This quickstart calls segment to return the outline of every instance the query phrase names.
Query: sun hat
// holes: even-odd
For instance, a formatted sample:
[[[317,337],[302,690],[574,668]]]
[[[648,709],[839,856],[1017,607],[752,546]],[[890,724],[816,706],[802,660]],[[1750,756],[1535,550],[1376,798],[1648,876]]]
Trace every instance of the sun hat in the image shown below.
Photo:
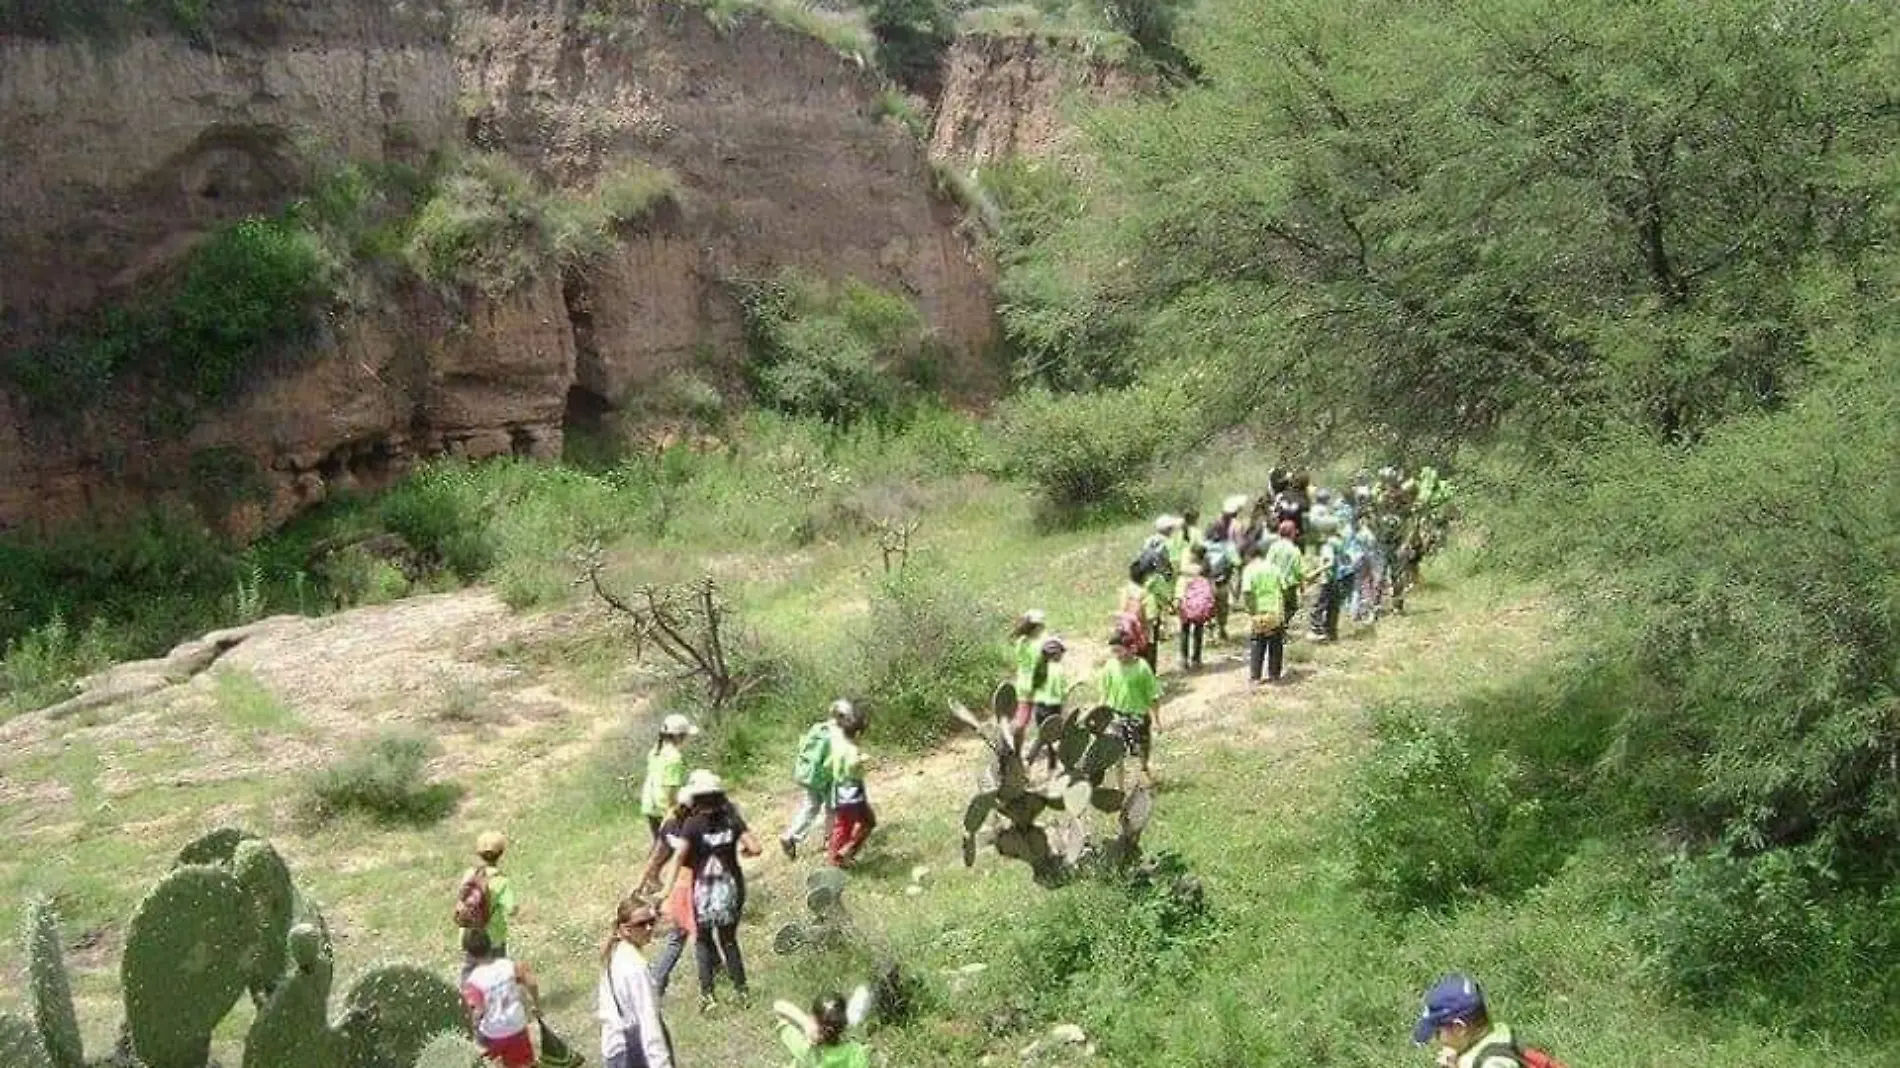
[[[1180,517],[1169,514],[1165,514],[1155,519],[1155,528],[1158,533],[1167,533],[1181,526],[1183,521]]]
[[[1045,612],[1041,609],[1031,609],[1024,612],[1021,619],[1025,623],[1035,625],[1042,625],[1045,621]]]
[[[680,793],[680,799],[684,802],[690,802],[702,796],[714,794],[721,794],[725,792],[722,780],[718,775],[707,769],[695,769],[690,774]]]
[[[701,731],[691,721],[688,717],[678,713],[674,713],[666,716],[662,722],[660,732],[665,735],[676,737],[690,737],[698,735]]]
[[[489,856],[501,855],[507,849],[508,841],[505,834],[497,831],[485,831],[478,835],[475,851],[478,855]]]
[[[1060,654],[1066,650],[1066,645],[1060,637],[1051,637],[1042,644],[1041,649],[1042,653],[1048,655]]]
[[[1249,505],[1249,498],[1244,494],[1237,494],[1227,497],[1224,501],[1222,507],[1223,514],[1231,516],[1237,515]]]
[[[1486,1012],[1484,995],[1477,983],[1462,974],[1452,974],[1444,977],[1425,994],[1423,1009],[1413,1032],[1413,1043],[1422,1044],[1429,1042],[1438,1028],[1460,1021],[1469,1021]]]

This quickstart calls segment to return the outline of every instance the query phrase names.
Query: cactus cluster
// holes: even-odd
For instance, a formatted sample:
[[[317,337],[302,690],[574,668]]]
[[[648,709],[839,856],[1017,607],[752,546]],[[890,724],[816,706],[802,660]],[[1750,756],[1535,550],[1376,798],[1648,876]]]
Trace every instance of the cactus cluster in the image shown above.
[[[975,863],[979,834],[994,820],[1004,824],[993,833],[993,846],[1000,855],[1029,864],[1038,885],[1058,886],[1092,863],[1123,869],[1139,857],[1139,841],[1152,813],[1152,793],[1144,786],[1127,792],[1106,785],[1109,774],[1119,768],[1127,754],[1126,744],[1113,728],[1114,712],[1106,706],[1073,710],[1044,722],[1038,740],[1053,746],[1059,769],[1046,784],[1031,785],[1023,756],[1014,745],[1007,721],[1015,706],[1014,688],[1005,682],[992,701],[993,719],[986,723],[958,704],[951,705],[956,718],[975,728],[990,749],[977,793],[968,801],[963,821],[963,855],[966,867]],[[1088,817],[1091,810],[1116,817],[1117,827],[1114,837],[1097,841]]]
[[[415,1063],[415,1068],[479,1068],[484,1063],[482,1049],[459,1032],[444,1032],[433,1038],[424,1046]]]
[[[141,1068],[206,1068],[213,1032],[248,990],[259,1006],[246,1037],[242,1068],[446,1068],[463,1051],[441,1036],[467,1036],[469,1026],[455,985],[414,965],[384,965],[366,972],[350,990],[340,1022],[331,1024],[329,1002],[334,970],[332,946],[319,912],[296,894],[286,866],[267,842],[228,828],[208,835],[181,850],[178,864],[147,893],[128,924],[121,972],[126,1018],[114,1063],[138,1064]],[[62,955],[58,921],[49,903],[30,903],[25,928],[31,1020],[0,1015],[0,1068],[83,1068],[86,1064]],[[433,1059],[418,1059],[439,1045]]]
[[[813,870],[807,877],[805,903],[808,915],[805,920],[788,923],[779,929],[773,939],[774,952],[788,954],[807,949],[821,949],[833,945],[848,927],[848,916],[841,899],[847,877],[841,869],[825,867]]]

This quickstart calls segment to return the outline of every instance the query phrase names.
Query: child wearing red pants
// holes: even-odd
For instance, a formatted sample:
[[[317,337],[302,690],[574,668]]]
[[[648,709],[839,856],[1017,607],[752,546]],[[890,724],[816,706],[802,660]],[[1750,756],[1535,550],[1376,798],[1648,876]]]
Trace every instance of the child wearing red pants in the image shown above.
[[[865,838],[875,825],[875,815],[869,803],[864,780],[865,757],[858,742],[867,724],[865,713],[853,705],[848,715],[841,716],[828,759],[832,791],[832,818],[827,852],[829,865],[836,867],[846,867],[854,860]]]

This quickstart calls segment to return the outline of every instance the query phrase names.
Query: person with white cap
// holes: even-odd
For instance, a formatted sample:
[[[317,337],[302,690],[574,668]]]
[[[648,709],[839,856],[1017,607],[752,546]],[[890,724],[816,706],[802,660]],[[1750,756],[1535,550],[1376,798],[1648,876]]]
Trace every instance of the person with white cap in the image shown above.
[[[830,755],[838,737],[841,721],[854,712],[852,702],[840,697],[831,704],[826,718],[811,725],[800,739],[793,766],[794,780],[801,793],[799,805],[787,827],[780,836],[781,847],[787,859],[796,859],[798,846],[820,819],[831,812]]]
[[[761,848],[735,805],[727,798],[722,780],[710,770],[697,769],[689,775],[682,794],[690,806],[689,814],[668,843],[681,859],[674,877],[677,886],[681,871],[690,873],[690,891],[681,914],[674,917],[692,929],[703,1013],[716,1009],[715,993],[716,979],[723,964],[741,1004],[749,1003],[749,989],[737,932],[745,901],[745,880],[739,857],[758,857]]]
[[[646,771],[641,790],[640,807],[648,825],[652,839],[658,840],[661,826],[675,797],[687,778],[683,750],[686,741],[699,733],[699,729],[684,715],[675,713],[665,716],[661,723],[657,738],[647,757]]]

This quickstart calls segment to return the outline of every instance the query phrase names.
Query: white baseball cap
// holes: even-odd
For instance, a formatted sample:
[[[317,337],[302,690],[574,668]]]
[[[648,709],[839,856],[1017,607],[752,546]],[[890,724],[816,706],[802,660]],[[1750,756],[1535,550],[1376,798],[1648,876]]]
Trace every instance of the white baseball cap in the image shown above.
[[[698,797],[711,794],[723,794],[725,789],[719,776],[708,769],[696,769],[690,773],[686,782],[680,791],[679,797],[682,802],[690,802]]]
[[[689,737],[695,736],[701,732],[687,717],[681,714],[675,713],[666,716],[662,721],[660,732],[665,735],[678,737],[682,736]]]

